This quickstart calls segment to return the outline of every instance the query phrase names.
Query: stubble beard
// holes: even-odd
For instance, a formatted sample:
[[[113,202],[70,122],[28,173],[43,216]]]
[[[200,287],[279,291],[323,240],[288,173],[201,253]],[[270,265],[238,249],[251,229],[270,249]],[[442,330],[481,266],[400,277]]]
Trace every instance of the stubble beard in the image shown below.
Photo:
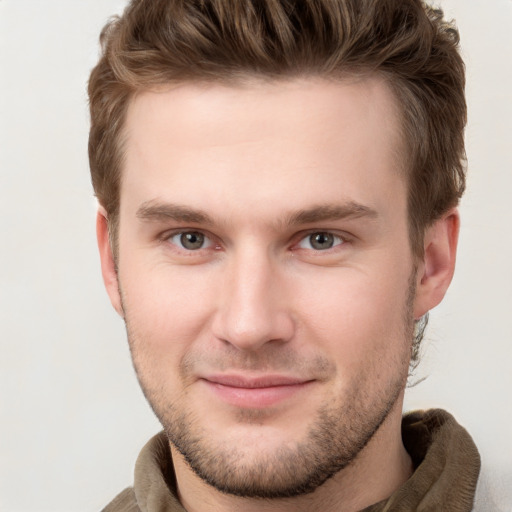
[[[143,341],[137,337],[126,322],[128,336],[134,367],[144,395],[161,423],[170,442],[183,457],[190,467],[202,480],[223,493],[248,498],[280,499],[304,495],[312,492],[336,474],[351,465],[377,432],[397,403],[407,380],[414,326],[412,311],[415,292],[415,271],[409,281],[409,287],[403,313],[404,319],[403,340],[399,340],[404,348],[392,363],[396,366],[396,373],[376,390],[374,380],[375,360],[370,361],[358,378],[352,382],[345,393],[331,404],[325,403],[316,411],[316,417],[304,438],[291,446],[287,444],[266,453],[264,445],[257,451],[225,441],[217,442],[205,427],[206,419],[187,405],[186,394],[181,398],[171,402],[159,385],[151,387],[145,379],[145,373],[137,355],[137,348]],[[258,423],[258,410],[244,418],[249,423]]]
[[[223,493],[248,498],[280,499],[299,496],[311,493],[333,476],[353,463],[366,445],[374,436],[393,408],[403,388],[403,380],[394,384],[388,393],[369,403],[362,409],[361,394],[357,393],[344,397],[344,402],[330,407],[324,405],[316,414],[316,419],[303,439],[291,447],[287,445],[266,452],[265,445],[245,452],[244,448],[228,443],[216,444],[201,427],[197,417],[189,410],[176,411],[168,410],[168,415],[159,417],[170,443],[178,450],[192,469],[202,480]]]

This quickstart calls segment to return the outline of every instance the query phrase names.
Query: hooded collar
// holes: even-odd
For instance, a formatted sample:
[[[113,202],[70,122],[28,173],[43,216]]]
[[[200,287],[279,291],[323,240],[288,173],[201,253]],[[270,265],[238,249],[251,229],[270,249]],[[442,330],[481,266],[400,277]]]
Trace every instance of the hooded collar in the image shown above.
[[[362,512],[433,512],[441,510],[449,512],[467,512],[471,511],[480,468],[480,458],[473,440],[464,428],[460,426],[450,414],[440,409],[425,411],[417,411],[404,415],[402,423],[402,436],[405,447],[412,459],[415,469],[413,475],[396,491],[388,498],[366,508]],[[186,512],[177,497],[176,483],[168,440],[163,432],[150,439],[141,452],[136,463],[134,487],[126,490],[117,497],[103,512]]]

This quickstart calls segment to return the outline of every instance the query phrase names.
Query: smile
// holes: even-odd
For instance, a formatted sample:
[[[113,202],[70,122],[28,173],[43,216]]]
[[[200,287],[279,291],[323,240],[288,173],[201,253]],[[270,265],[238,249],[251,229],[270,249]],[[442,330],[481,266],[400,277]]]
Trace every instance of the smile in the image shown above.
[[[283,376],[273,375],[254,378],[249,378],[237,375],[216,375],[203,378],[203,381],[213,394],[225,402],[236,407],[261,409],[262,408],[273,406],[293,397],[310,386],[315,381]]]

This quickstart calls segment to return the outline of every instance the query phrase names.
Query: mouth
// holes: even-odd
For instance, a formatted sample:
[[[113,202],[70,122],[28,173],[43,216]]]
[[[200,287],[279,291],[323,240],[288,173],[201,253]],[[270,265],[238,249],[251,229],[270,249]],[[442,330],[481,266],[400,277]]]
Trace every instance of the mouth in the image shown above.
[[[221,375],[212,375],[201,378],[208,388],[216,397],[229,404],[236,407],[247,408],[260,409],[276,405],[291,399],[299,394],[312,385],[315,380],[306,380],[301,378],[279,375],[270,375],[251,377],[236,375]]]

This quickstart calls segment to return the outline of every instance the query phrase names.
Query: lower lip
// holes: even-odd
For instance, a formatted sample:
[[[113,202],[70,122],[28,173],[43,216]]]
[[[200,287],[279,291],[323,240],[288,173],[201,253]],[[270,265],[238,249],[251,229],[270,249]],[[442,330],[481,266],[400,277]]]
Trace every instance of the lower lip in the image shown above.
[[[257,388],[244,388],[228,386],[209,381],[204,381],[213,392],[224,401],[231,405],[238,407],[259,409],[276,405],[283,402],[301,392],[312,383],[312,381],[296,384]]]

